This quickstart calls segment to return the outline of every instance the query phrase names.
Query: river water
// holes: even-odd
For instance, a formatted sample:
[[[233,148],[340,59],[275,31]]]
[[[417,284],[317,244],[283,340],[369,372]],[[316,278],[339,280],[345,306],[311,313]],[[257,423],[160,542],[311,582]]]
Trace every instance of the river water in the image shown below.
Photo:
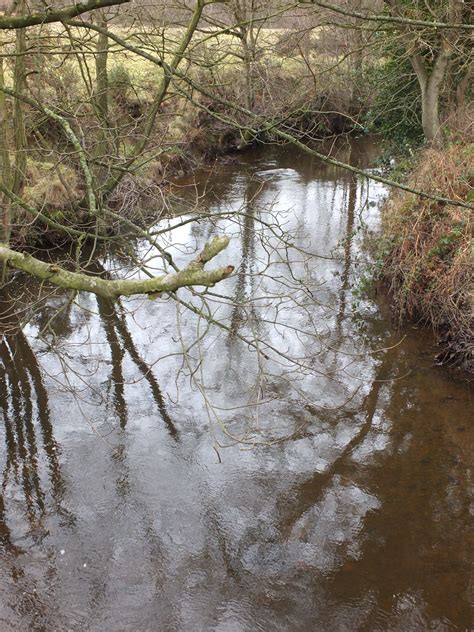
[[[204,295],[181,289],[176,300],[131,298],[114,305],[84,294],[74,298],[16,277],[1,296],[0,389],[0,470],[0,630],[174,631],[338,630],[472,630],[473,561],[472,401],[468,384],[457,375],[433,365],[434,342],[420,327],[395,328],[382,298],[369,299],[360,289],[371,237],[380,229],[381,188],[287,148],[266,148],[239,155],[236,161],[178,180],[173,188],[175,217],[157,222],[160,242],[181,266],[214,234],[230,234],[232,242],[215,263],[236,265],[236,275]],[[359,139],[339,148],[339,157],[361,166],[370,165],[378,149],[371,141]],[[155,272],[164,264],[144,239],[121,246]],[[95,271],[136,275],[118,249],[92,266]]]

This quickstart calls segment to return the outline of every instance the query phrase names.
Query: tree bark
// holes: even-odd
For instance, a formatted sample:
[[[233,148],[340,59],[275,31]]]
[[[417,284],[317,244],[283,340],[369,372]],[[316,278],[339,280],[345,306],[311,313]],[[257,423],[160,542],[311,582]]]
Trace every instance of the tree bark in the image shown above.
[[[100,120],[106,125],[108,124],[108,47],[107,20],[104,10],[98,13],[97,23],[103,30],[98,35],[97,45],[95,58],[96,78],[96,85],[94,101]]]
[[[12,191],[17,195],[21,195],[26,172],[27,161],[26,158],[26,135],[23,108],[25,107],[20,98],[14,98],[13,115],[13,134],[15,155],[13,168]],[[25,93],[26,71],[25,64],[26,42],[26,33],[24,28],[16,30],[15,60],[13,80],[14,90],[20,97]],[[25,0],[20,0],[18,7],[19,14],[24,14],[26,7]]]
[[[3,58],[0,58],[0,181],[7,189],[11,189],[11,173],[9,147],[7,114],[7,106],[4,92],[1,89],[4,85],[4,67]],[[8,244],[10,239],[11,221],[10,217],[11,201],[7,196],[2,193],[0,195],[0,201],[2,228],[2,241]]]
[[[406,25],[402,31],[402,40],[418,80],[420,86],[422,102],[422,123],[424,135],[427,142],[434,145],[440,145],[442,141],[442,134],[439,111],[439,107],[441,88],[446,75],[454,48],[459,36],[459,30],[463,27],[462,23],[463,4],[462,0],[449,0],[447,8],[449,19],[447,24],[451,28],[439,35],[437,48],[432,49],[438,51],[434,56],[434,61],[430,72],[427,62],[423,57],[422,50],[417,38],[413,38],[413,33]],[[396,17],[404,17],[401,0],[384,0]]]
[[[426,70],[420,81],[420,76],[417,74],[421,89],[422,103],[422,122],[425,138],[428,143],[439,146],[442,142],[442,134],[439,113],[440,90],[447,70],[450,58],[450,49],[443,46],[441,51],[437,56],[432,70],[429,75]]]
[[[108,24],[106,15],[104,10],[98,11],[97,23],[102,30],[99,32],[98,36],[95,59],[95,68],[96,72],[95,89],[93,97],[93,101],[99,127],[97,136],[98,138],[94,153],[95,157],[100,164],[94,168],[94,184],[98,199],[98,207],[101,208],[102,204],[102,189],[110,174],[110,170],[106,166],[114,152],[113,144],[111,136],[111,127],[109,117],[109,93],[108,70],[109,39],[107,31]]]
[[[90,292],[102,297],[113,300],[121,296],[128,296],[144,294],[152,298],[163,292],[173,292],[182,287],[199,286],[211,287],[231,275],[234,270],[233,266],[229,265],[208,271],[204,270],[205,264],[226,248],[229,242],[229,238],[224,236],[215,238],[207,244],[197,258],[182,270],[157,277],[146,279],[113,280],[90,276],[86,274],[66,270],[53,264],[47,263],[29,255],[18,252],[0,244],[0,261],[10,266],[43,280],[65,289]]]
[[[254,70],[256,51],[256,45],[254,27],[253,21],[255,16],[255,6],[253,0],[234,0],[233,7],[234,16],[238,24],[237,28],[240,33],[240,40],[242,48],[242,53],[245,70],[246,96],[246,106],[249,110],[253,110],[255,102]]]
[[[466,93],[468,89],[471,84],[474,65],[472,62],[469,65],[462,78],[459,82],[456,88],[456,104],[459,109],[465,106],[466,100]]]
[[[87,0],[84,2],[79,2],[71,6],[61,9],[51,9],[49,6],[46,11],[28,15],[15,15],[17,16],[6,15],[0,16],[0,30],[13,30],[30,26],[66,21],[87,12],[100,8],[129,3],[131,0]]]

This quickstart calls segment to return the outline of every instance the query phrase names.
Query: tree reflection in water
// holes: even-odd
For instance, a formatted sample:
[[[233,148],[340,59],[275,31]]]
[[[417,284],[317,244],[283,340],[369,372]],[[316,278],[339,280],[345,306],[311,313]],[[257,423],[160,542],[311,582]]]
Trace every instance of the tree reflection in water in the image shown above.
[[[81,295],[72,307],[68,297],[57,292],[42,305],[32,296],[23,334],[6,293],[1,302],[0,385],[0,440],[4,442],[0,504],[0,623],[30,629],[116,629],[217,630],[221,624],[229,629],[442,629],[469,625],[470,539],[470,486],[466,390],[432,367],[421,332],[401,345],[386,316],[370,304],[360,325],[350,310],[355,266],[366,228],[374,219],[368,206],[364,207],[364,227],[356,209],[365,203],[367,189],[354,179],[267,148],[262,158],[216,176],[216,194],[192,229],[188,226],[167,244],[179,266],[179,249],[195,240],[202,241],[214,230],[234,234],[229,250],[238,272],[224,288],[178,295],[227,324],[200,346],[195,343],[208,323],[201,314],[182,311],[182,330],[178,331],[174,300],[109,302]],[[258,446],[232,442],[219,464],[213,449],[215,439],[201,395],[192,378],[204,367],[204,385],[227,426],[239,437],[266,438],[279,426],[277,437],[295,431],[289,440]],[[286,226],[294,239],[325,257],[284,261],[285,248],[268,256],[274,235],[265,221]],[[294,355],[305,366],[271,363],[272,346]],[[321,375],[324,371],[340,375],[357,396],[349,401],[337,384]],[[176,378],[186,350],[195,362]],[[95,267],[96,274],[121,264],[115,258]],[[262,435],[257,435],[252,412],[259,406]],[[65,512],[69,504],[75,510],[75,520]],[[301,293],[302,278],[312,294]],[[226,212],[209,220],[214,210]],[[50,331],[40,341],[38,330]],[[241,214],[229,217],[238,204]],[[133,243],[137,251],[150,245]],[[257,350],[245,341],[262,344]]]
[[[0,431],[5,443],[1,464],[2,470],[2,485],[0,493],[0,551],[3,572],[8,575],[12,586],[16,587],[14,609],[20,612],[30,612],[38,619],[48,609],[36,589],[36,577],[24,571],[22,557],[31,545],[39,546],[49,532],[45,519],[49,513],[57,513],[64,527],[73,529],[76,523],[74,514],[64,507],[65,482],[61,471],[60,458],[60,448],[54,436],[47,392],[36,356],[21,328],[15,309],[15,302],[4,287],[0,294],[0,402],[3,420]]]
[[[0,354],[0,398],[4,420],[5,460],[3,471],[2,488],[4,495],[10,487],[21,490],[25,502],[27,519],[33,532],[39,537],[41,530],[41,517],[46,508],[46,499],[49,489],[54,506],[68,521],[73,522],[73,517],[62,509],[64,486],[59,460],[60,452],[58,444],[55,440],[47,394],[38,360],[21,328],[15,312],[15,303],[4,289],[0,298],[0,323],[1,331]],[[42,470],[43,460],[47,469],[47,477]]]
[[[122,429],[127,425],[127,405],[124,393],[123,363],[126,352],[149,387],[154,401],[170,435],[177,440],[179,436],[177,429],[169,414],[161,389],[152,369],[144,360],[139,353],[128,328],[124,311],[120,301],[113,302],[101,297],[96,297],[98,313],[105,331],[107,340],[110,350],[112,367],[110,381],[114,390],[114,407]],[[106,270],[99,262],[95,262],[93,268],[94,272],[107,276]]]

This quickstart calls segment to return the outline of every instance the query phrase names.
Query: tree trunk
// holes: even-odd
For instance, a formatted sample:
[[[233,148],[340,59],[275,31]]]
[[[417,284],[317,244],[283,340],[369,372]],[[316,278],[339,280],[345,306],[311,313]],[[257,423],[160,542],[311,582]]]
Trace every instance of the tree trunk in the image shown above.
[[[111,154],[114,153],[109,117],[109,101],[108,68],[109,39],[107,33],[107,19],[105,11],[98,11],[97,23],[104,31],[99,33],[98,38],[95,59],[96,78],[93,98],[94,106],[99,126],[97,138],[97,142],[94,153],[97,160],[101,163],[94,168],[95,189],[98,195],[98,203],[100,208],[102,205],[102,196],[101,192],[109,176],[109,172],[106,165],[111,161]]]
[[[437,46],[433,47],[431,52],[438,51],[434,56],[434,60],[430,72],[429,63],[423,55],[423,46],[410,30],[406,27],[401,34],[401,38],[407,52],[420,86],[422,101],[422,123],[425,139],[429,144],[440,145],[442,141],[442,132],[439,114],[439,105],[441,88],[447,72],[451,57],[458,35],[455,31],[439,34]],[[448,4],[449,22],[453,24],[460,22],[462,17],[463,0],[449,0]],[[385,0],[395,17],[404,17],[402,0]]]
[[[13,131],[15,155],[12,184],[12,191],[17,195],[21,195],[26,172],[27,161],[26,160],[26,136],[23,109],[24,105],[20,99],[15,98],[14,102],[13,117]],[[26,73],[25,66],[26,40],[26,30],[22,28],[16,31],[16,43],[15,50],[16,54],[13,79],[14,91],[19,95],[23,95],[25,88]],[[26,11],[24,0],[20,0],[18,7],[18,13],[23,16]]]
[[[148,110],[146,120],[142,134],[135,144],[130,154],[130,158],[123,164],[121,170],[116,173],[111,173],[107,179],[102,189],[101,198],[105,201],[116,188],[124,176],[146,149],[150,141],[155,123],[157,117],[167,93],[175,72],[178,68],[185,56],[185,53],[197,29],[204,9],[206,5],[206,0],[197,0],[192,16],[183,35],[179,46],[169,64],[165,64],[161,62],[158,65],[163,69],[163,75],[152,105]],[[115,38],[115,42],[121,39]]]
[[[9,150],[8,131],[8,120],[7,106],[4,92],[0,91],[0,182],[9,189],[11,185],[11,174]],[[10,237],[10,228],[11,224],[10,217],[11,201],[4,194],[0,194],[0,204],[2,220],[2,225],[1,242],[8,244]],[[0,88],[4,87],[4,67],[3,58],[0,58]]]
[[[471,83],[474,65],[471,63],[466,70],[464,75],[458,84],[456,88],[456,104],[459,109],[465,106],[466,100],[466,93]]]
[[[420,86],[422,103],[422,123],[425,139],[427,143],[435,145],[442,145],[442,132],[439,113],[439,108],[440,94],[442,85],[450,59],[451,51],[447,45],[443,44],[441,50],[435,60],[431,72],[428,71],[425,61],[419,54],[411,54],[410,60],[417,77]]]
[[[429,87],[421,91],[422,103],[422,125],[425,139],[427,143],[435,145],[440,145],[442,141],[442,134],[439,113],[439,89]]]
[[[254,67],[255,63],[256,45],[254,26],[255,9],[253,1],[243,0],[235,0],[233,7],[234,18],[238,23],[238,29],[240,33],[240,38],[242,50],[242,54],[245,70],[245,80],[246,88],[245,101],[247,109],[253,110],[255,102]]]
[[[104,11],[98,12],[97,22],[103,31],[99,33],[98,38],[95,58],[96,76],[96,88],[94,98],[95,105],[100,119],[106,126],[108,122],[108,47],[109,39],[107,33],[107,19]]]

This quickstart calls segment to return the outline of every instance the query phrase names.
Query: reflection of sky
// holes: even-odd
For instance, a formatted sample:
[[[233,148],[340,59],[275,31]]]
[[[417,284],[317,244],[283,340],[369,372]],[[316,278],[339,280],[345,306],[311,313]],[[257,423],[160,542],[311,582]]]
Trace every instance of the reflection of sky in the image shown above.
[[[178,308],[169,300],[150,302],[141,298],[124,301],[133,338],[147,363],[156,367],[163,390],[203,411],[201,394],[189,390],[187,374],[199,365],[194,382],[201,382],[221,421],[243,432],[243,423],[255,421],[256,409],[240,407],[236,412],[223,410],[259,401],[258,416],[261,429],[277,436],[285,435],[301,425],[301,402],[328,407],[340,406],[360,388],[362,393],[375,367],[346,312],[339,315],[344,327],[333,334],[338,314],[345,254],[352,260],[360,256],[363,236],[377,228],[378,216],[370,205],[354,219],[349,236],[344,232],[348,214],[352,214],[369,200],[377,199],[383,193],[379,187],[371,187],[369,197],[365,186],[354,181],[356,195],[348,209],[348,180],[328,181],[300,176],[297,171],[269,164],[271,168],[259,168],[255,174],[244,167],[226,182],[225,194],[217,204],[212,194],[200,199],[200,212],[213,214],[237,210],[251,217],[208,219],[175,228],[163,237],[164,244],[178,266],[184,266],[213,234],[232,235],[230,246],[209,265],[236,264],[237,275],[216,287],[216,291],[244,303],[236,321],[236,331],[248,340],[258,339],[258,344],[268,358],[262,356],[240,339],[215,327],[199,345],[192,346],[206,326],[206,322],[182,308]],[[88,367],[92,369],[89,380],[101,394],[107,378],[98,365],[108,352],[100,322],[90,314],[95,311],[92,297],[82,295],[80,301],[88,311],[72,310],[73,330],[60,345],[62,351],[78,348],[67,361],[71,386],[83,390]],[[235,311],[228,301],[207,298],[210,313],[229,327]],[[150,246],[144,242],[138,246],[138,255],[154,273],[163,268],[161,257],[151,257]],[[175,355],[190,347],[188,366],[183,369],[183,379],[175,380],[182,360]],[[133,364],[124,357],[124,376],[127,383],[136,381]],[[157,225],[157,230],[185,222],[190,216],[180,216]],[[183,289],[179,295],[199,308],[204,307],[199,299]],[[128,398],[140,405],[140,389],[126,387]],[[285,249],[274,233],[304,250]],[[347,238],[352,242],[350,252],[346,253],[340,241]],[[304,371],[291,362],[293,358],[304,366]],[[190,206],[195,194],[194,187],[190,192]],[[59,376],[61,366],[51,371]],[[281,350],[285,356],[279,356],[274,350]],[[352,405],[357,405],[359,398],[353,398]],[[350,313],[350,303],[344,310]]]
[[[351,293],[356,275],[352,261],[363,255],[364,238],[379,226],[377,208],[365,204],[367,189],[359,182],[323,178],[283,167],[272,157],[273,164],[260,160],[256,174],[244,165],[226,173],[219,205],[212,194],[201,199],[202,213],[242,209],[254,218],[203,220],[174,230],[165,245],[179,265],[184,265],[212,234],[232,234],[231,245],[213,264],[234,263],[238,273],[214,290],[245,302],[244,315],[235,320],[238,333],[251,339],[255,331],[271,359],[261,357],[241,340],[214,326],[200,344],[195,344],[207,323],[169,300],[123,300],[125,322],[136,352],[155,375],[176,434],[172,435],[138,361],[123,345],[120,355],[128,422],[119,430],[109,342],[93,296],[79,297],[86,310],[71,309],[69,327],[52,350],[36,339],[37,324],[28,325],[27,333],[45,370],[56,440],[61,447],[61,467],[67,486],[63,505],[77,517],[69,526],[50,506],[42,519],[40,543],[22,524],[21,498],[6,498],[27,554],[18,560],[9,559],[0,572],[0,621],[42,621],[47,629],[200,630],[303,630],[321,620],[336,630],[357,629],[379,611],[374,585],[352,601],[340,600],[331,582],[338,571],[350,574],[353,565],[361,561],[371,536],[366,524],[384,508],[377,486],[351,474],[376,462],[378,453],[390,451],[390,386],[384,383],[392,374],[385,355],[367,356],[367,345],[383,346],[384,338],[367,343],[351,316]],[[276,239],[258,220],[272,221],[275,216],[284,224],[285,236],[308,253],[326,256],[336,253],[337,259],[324,259],[293,251],[291,268],[269,245]],[[386,625],[425,621],[423,595],[407,591],[396,596],[397,611]],[[296,432],[294,439],[259,449],[244,444],[222,449],[215,443],[234,444],[220,424],[231,434],[259,441]],[[233,308],[223,299],[210,300],[211,315],[230,326]],[[304,372],[268,349],[268,344],[306,364]],[[20,608],[14,605],[19,590],[36,596]],[[200,299],[184,289],[179,296],[201,307]],[[20,582],[11,581],[12,564],[26,574]],[[377,200],[383,191],[371,184],[368,200]],[[140,255],[149,251],[145,243],[137,245]],[[118,340],[123,332],[112,318]],[[404,454],[408,444],[399,444],[397,453]],[[308,286],[313,295],[308,297],[300,286]]]
[[[215,234],[232,235],[231,245],[210,265],[229,263],[237,264],[237,275],[215,289],[245,303],[237,331],[251,341],[257,334],[263,349],[269,345],[284,352],[286,359],[269,351],[270,359],[258,358],[254,350],[250,351],[244,342],[216,329],[207,338],[199,349],[195,348],[188,359],[195,367],[205,356],[201,370],[212,401],[221,408],[245,404],[253,388],[262,391],[261,400],[273,399],[272,420],[275,414],[276,398],[298,401],[302,393],[312,403],[333,406],[341,405],[361,384],[361,377],[369,377],[374,366],[370,358],[357,359],[342,352],[359,353],[363,350],[350,322],[343,313],[344,328],[335,341],[333,333],[340,297],[340,276],[343,268],[341,239],[346,237],[344,230],[347,219],[347,180],[339,183],[302,179],[295,170],[273,168],[257,170],[257,174],[239,173],[227,187],[227,194],[217,207],[214,201],[206,208],[205,199],[201,201],[200,212],[219,213],[232,209],[251,215],[250,226],[245,226],[246,218],[206,220],[176,228],[166,237],[167,249],[179,266],[185,265],[196,250]],[[172,302],[142,303],[134,318],[140,325],[134,333],[135,341],[148,347],[151,362],[168,351],[169,331],[176,331],[176,308]],[[364,235],[377,227],[378,215],[370,207],[364,210],[363,222],[357,217],[348,237],[351,241],[350,259],[358,257]],[[184,311],[180,317],[181,335],[187,348],[205,327],[205,322]],[[228,325],[233,316],[228,302],[208,300],[212,315]],[[258,220],[272,224],[278,221],[286,241],[304,249],[305,254],[294,249],[283,251],[281,241]],[[166,327],[167,336],[160,336],[160,355],[151,342],[161,333],[155,329],[157,311],[161,328]],[[367,198],[366,192],[356,183],[359,198],[353,200],[352,215]],[[349,365],[347,372],[338,374],[336,381],[326,378],[328,364],[334,372]],[[287,358],[297,358],[307,368],[305,377]],[[187,292],[182,290],[181,295],[198,307],[203,306]],[[372,187],[369,200],[378,199],[381,188]],[[174,383],[173,361],[164,374]],[[157,258],[148,262],[151,270],[161,265]],[[181,216],[168,224],[175,225],[189,218]],[[251,241],[251,262],[247,259],[249,246],[245,239]],[[144,243],[140,254],[145,257],[149,247]],[[135,311],[136,301],[129,301],[130,310]],[[258,370],[266,372],[265,385]],[[306,253],[312,253],[333,259],[319,258]],[[260,188],[263,181],[272,186]]]

